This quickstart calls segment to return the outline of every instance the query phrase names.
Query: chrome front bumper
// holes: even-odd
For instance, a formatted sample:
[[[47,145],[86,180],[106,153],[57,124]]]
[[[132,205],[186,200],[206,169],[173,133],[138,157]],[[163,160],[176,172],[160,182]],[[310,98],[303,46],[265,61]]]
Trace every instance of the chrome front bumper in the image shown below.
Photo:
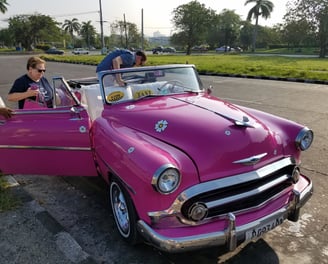
[[[289,205],[273,213],[255,221],[249,223],[245,225],[236,227],[236,218],[233,213],[229,213],[226,218],[227,224],[228,227],[224,230],[216,232],[184,237],[169,237],[163,236],[158,233],[142,220],[138,220],[138,231],[144,237],[145,242],[163,251],[172,253],[195,250],[196,249],[206,248],[216,246],[226,246],[231,251],[235,250],[237,246],[245,241],[245,237],[246,231],[259,227],[275,219],[282,218],[285,220],[288,219],[292,221],[297,221],[298,219],[300,208],[311,198],[313,191],[313,186],[311,181],[310,184],[301,193],[294,191],[294,199]]]

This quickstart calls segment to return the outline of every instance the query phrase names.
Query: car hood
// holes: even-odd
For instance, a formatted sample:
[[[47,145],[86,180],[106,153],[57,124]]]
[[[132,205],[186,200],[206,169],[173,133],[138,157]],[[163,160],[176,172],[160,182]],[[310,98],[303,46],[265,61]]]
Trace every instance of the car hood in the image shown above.
[[[278,136],[264,123],[234,105],[213,97],[200,96],[188,96],[164,97],[143,99],[131,104],[120,105],[117,111],[111,111],[111,118],[125,126],[138,130],[166,143],[174,146],[187,154],[193,161],[198,170],[201,182],[246,172],[264,165],[277,159],[284,152]]]

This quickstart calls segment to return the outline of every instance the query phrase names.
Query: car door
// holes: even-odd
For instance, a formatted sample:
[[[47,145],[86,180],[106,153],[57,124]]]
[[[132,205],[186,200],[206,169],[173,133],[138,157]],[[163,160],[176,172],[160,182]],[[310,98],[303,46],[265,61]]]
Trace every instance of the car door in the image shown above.
[[[6,120],[0,116],[0,171],[4,174],[28,174],[51,175],[74,176],[97,176],[90,141],[89,131],[90,127],[90,120],[87,112],[84,107],[80,105],[74,95],[68,92],[72,100],[66,100],[64,105],[62,101],[53,108],[36,108],[15,110],[12,118]]]

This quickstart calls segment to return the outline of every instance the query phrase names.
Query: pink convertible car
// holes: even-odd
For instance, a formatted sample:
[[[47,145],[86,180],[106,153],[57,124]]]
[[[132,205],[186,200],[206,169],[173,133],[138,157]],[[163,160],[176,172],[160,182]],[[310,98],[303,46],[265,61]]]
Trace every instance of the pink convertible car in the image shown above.
[[[214,246],[226,246],[233,251],[239,244],[259,237],[287,220],[297,221],[302,207],[312,195],[313,186],[311,180],[300,172],[301,152],[309,148],[313,139],[313,132],[303,125],[253,109],[236,105],[212,96],[208,89],[204,88],[193,65],[167,65],[152,67],[142,67],[103,72],[98,83],[91,84],[67,81],[60,77],[53,79],[53,88],[56,96],[53,100],[54,108],[47,108],[35,101],[35,107],[17,110],[10,120],[0,119],[0,170],[5,174],[28,174],[103,177],[108,184],[109,198],[117,228],[122,238],[133,244],[143,241],[163,251],[178,252]],[[116,78],[122,78],[127,86],[121,87],[116,84]]]

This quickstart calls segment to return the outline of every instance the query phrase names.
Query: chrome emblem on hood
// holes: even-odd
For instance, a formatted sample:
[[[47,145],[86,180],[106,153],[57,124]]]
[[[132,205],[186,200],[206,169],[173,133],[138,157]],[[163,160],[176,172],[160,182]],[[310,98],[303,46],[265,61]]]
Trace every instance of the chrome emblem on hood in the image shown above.
[[[267,155],[267,153],[261,153],[263,154],[256,155],[251,157],[236,161],[232,162],[235,164],[242,164],[247,166],[257,164],[261,159]]]

